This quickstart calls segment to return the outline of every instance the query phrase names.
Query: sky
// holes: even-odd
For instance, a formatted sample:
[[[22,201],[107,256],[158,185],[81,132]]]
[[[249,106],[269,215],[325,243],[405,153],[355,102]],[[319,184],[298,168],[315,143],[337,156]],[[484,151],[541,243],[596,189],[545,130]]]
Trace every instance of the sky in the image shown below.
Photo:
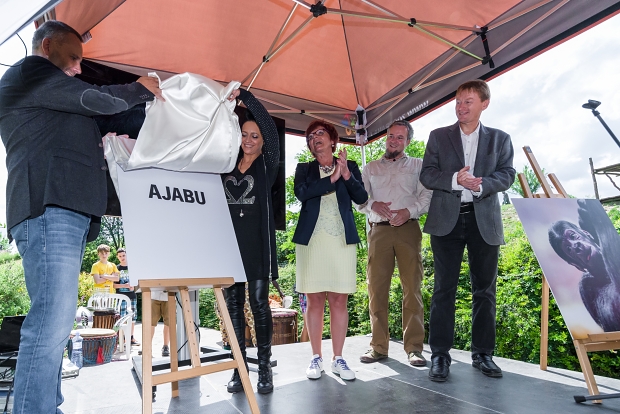
[[[503,130],[511,135],[515,152],[514,167],[520,172],[527,163],[522,147],[529,144],[541,167],[548,173],[554,172],[568,193],[579,198],[594,198],[594,192],[588,158],[592,156],[595,168],[620,163],[620,149],[589,110],[581,107],[589,98],[603,102],[598,109],[605,121],[616,135],[620,134],[620,31],[620,16],[614,17],[489,82],[492,96],[489,108],[482,114],[481,123]],[[431,130],[453,124],[456,120],[453,100],[442,107],[414,122],[415,139],[426,141]],[[295,157],[305,146],[305,139],[297,136],[286,136],[286,176],[294,174],[296,164]],[[12,64],[24,56],[24,47],[15,36],[0,47],[0,63]],[[5,223],[6,168],[4,146],[0,146],[0,221]],[[597,176],[600,197],[614,196],[619,193],[605,176]],[[20,33],[28,46],[34,30],[32,24]],[[7,68],[0,66],[0,77]]]

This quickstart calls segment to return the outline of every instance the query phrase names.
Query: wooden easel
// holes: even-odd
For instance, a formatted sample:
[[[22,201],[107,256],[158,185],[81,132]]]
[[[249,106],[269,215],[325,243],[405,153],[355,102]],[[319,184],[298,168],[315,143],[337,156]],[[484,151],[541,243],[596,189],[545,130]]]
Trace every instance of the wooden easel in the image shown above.
[[[598,395],[599,391],[593,373],[587,352],[591,352],[620,349],[620,332],[611,332],[600,334],[590,334],[586,339],[574,339],[573,341],[583,374],[590,395]],[[524,174],[519,172],[518,178],[524,193],[524,198],[570,198],[553,172],[548,176],[558,193],[553,192],[529,146],[524,146],[523,150],[545,194],[532,194]],[[549,293],[550,289],[547,280],[543,273],[542,280],[541,325],[540,360],[540,370],[547,370],[548,342]],[[601,400],[594,400],[593,403],[601,403]]]
[[[138,285],[142,291],[142,327],[143,331],[142,352],[142,414],[152,414],[152,387],[160,384],[171,383],[173,399],[179,396],[178,381],[225,370],[238,369],[248,403],[253,414],[259,414],[260,412],[241,353],[223,294],[222,289],[230,286],[235,283],[233,277],[228,278],[140,280]],[[229,361],[219,362],[203,366],[200,359],[199,345],[196,339],[194,322],[190,307],[189,289],[212,287],[218,304],[223,321],[229,335],[232,352],[234,359]],[[170,372],[166,373],[153,375],[152,366],[152,343],[151,339],[153,331],[151,324],[151,290],[156,288],[168,291],[168,311],[170,335]],[[179,370],[178,362],[176,333],[176,307],[175,292],[180,292],[183,318],[188,340],[191,358],[191,368]]]

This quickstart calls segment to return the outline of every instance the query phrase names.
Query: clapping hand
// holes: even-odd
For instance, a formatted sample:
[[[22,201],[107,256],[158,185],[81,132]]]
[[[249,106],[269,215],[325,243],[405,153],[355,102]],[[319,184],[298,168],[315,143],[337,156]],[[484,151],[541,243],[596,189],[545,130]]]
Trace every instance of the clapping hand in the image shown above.
[[[457,175],[457,183],[465,188],[476,192],[480,191],[480,186],[482,182],[482,178],[476,177],[469,172],[470,168],[468,165],[459,171]]]
[[[342,177],[345,181],[350,179],[351,174],[349,168],[348,170],[347,159],[347,152],[344,148],[339,152],[337,160],[337,164],[340,168],[340,173]]]
[[[375,201],[372,205],[371,210],[372,210],[380,216],[389,221],[390,220],[392,219],[393,215],[392,210],[388,207],[392,204],[391,202],[387,202]]]
[[[403,209],[395,210],[391,210],[393,216],[389,221],[390,225],[396,227],[400,226],[407,222],[410,218],[410,213],[408,209],[404,208]]]
[[[341,164],[337,163],[331,176],[330,177],[330,181],[332,184],[336,182],[341,176],[341,172],[340,165]]]

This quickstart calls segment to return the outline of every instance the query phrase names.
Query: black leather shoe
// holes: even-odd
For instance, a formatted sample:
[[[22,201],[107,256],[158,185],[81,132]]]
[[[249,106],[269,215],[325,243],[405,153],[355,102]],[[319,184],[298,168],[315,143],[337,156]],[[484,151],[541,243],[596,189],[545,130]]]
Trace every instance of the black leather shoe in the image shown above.
[[[478,369],[485,375],[489,377],[496,378],[502,377],[502,370],[495,364],[490,355],[484,354],[476,354],[472,356],[472,366]]]
[[[230,393],[235,393],[243,391],[243,387],[238,370],[236,368],[231,379],[228,383],[227,386],[227,391]]]
[[[448,379],[450,362],[446,356],[440,355],[431,358],[431,367],[429,373],[429,377],[431,381],[438,382],[444,382]]]
[[[261,394],[267,394],[273,392],[273,382],[272,371],[271,366],[269,362],[265,363],[260,362],[258,368],[258,377],[257,392]]]

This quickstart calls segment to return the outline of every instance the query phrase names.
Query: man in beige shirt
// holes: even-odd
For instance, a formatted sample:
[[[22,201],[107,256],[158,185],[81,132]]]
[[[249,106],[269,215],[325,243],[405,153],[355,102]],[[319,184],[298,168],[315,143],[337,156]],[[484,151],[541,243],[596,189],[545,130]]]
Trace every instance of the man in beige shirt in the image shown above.
[[[368,202],[358,207],[359,211],[366,214],[371,227],[368,237],[369,248],[367,274],[369,298],[369,308],[372,331],[371,348],[360,358],[361,362],[369,363],[387,358],[390,337],[388,324],[389,292],[396,259],[403,290],[402,319],[404,349],[412,366],[426,366],[426,360],[422,354],[424,334],[424,319],[421,286],[423,271],[421,256],[421,241],[422,235],[418,220],[420,216],[428,211],[432,193],[419,183],[419,175],[422,165],[422,159],[408,157],[404,152],[405,147],[409,144],[413,136],[413,129],[408,121],[396,121],[388,128],[385,155],[380,159],[369,163],[364,169],[362,175],[364,185],[369,195]]]

